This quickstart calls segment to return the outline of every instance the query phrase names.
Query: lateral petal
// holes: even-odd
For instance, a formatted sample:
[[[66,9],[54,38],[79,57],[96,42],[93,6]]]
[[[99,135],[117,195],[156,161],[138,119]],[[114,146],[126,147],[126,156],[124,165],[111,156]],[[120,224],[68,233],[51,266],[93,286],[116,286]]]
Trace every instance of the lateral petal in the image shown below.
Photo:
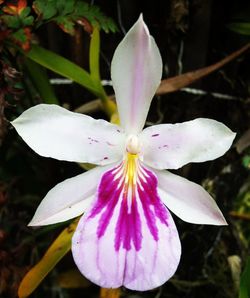
[[[148,165],[154,168],[161,169],[177,169],[190,162],[202,162],[215,159],[223,155],[230,147],[234,139],[236,134],[231,131],[227,126],[215,120],[203,118],[199,118],[194,120],[175,124],[162,124],[149,127],[142,131],[139,137],[143,145],[142,151],[143,161]]]
[[[148,29],[141,15],[138,20],[129,31],[116,49],[113,58],[111,66],[111,76],[116,97],[121,124],[127,133],[136,134],[141,131],[144,125],[151,102],[157,88],[159,86],[162,74],[162,62],[159,50],[152,36],[150,36]]]
[[[159,199],[157,192],[157,179],[155,175],[140,165],[138,183],[131,185],[134,181],[134,175],[131,180],[123,170],[123,164],[103,174],[96,199],[90,209],[82,216],[72,240],[72,251],[75,262],[82,274],[95,283],[106,288],[116,288],[123,285],[130,289],[142,291],[148,290],[159,286],[168,280],[175,272],[179,262],[181,251],[179,236],[171,215]],[[133,164],[127,168],[130,176],[132,174]]]
[[[156,169],[155,173],[158,178],[159,187],[158,189],[160,197],[163,203],[174,213],[183,220],[190,223],[199,224],[222,225],[228,225],[223,215],[217,205],[214,199],[210,196],[208,192],[204,190],[201,186],[186,179],[177,175],[171,173],[167,171],[157,171]]]
[[[96,120],[88,116],[71,112],[61,107],[56,105],[40,104],[27,110],[20,116],[11,123],[23,139],[34,151],[43,156],[50,157],[61,160],[80,162],[86,162],[101,165],[110,164],[122,158],[123,154],[125,138],[121,128],[104,120]]]
[[[91,203],[93,199],[98,186],[98,182],[100,179],[102,174],[110,168],[110,166],[104,166],[102,167],[97,167],[82,174],[76,176],[72,178],[66,180],[58,184],[53,188],[49,191],[38,207],[29,225],[30,226],[39,226],[52,224],[64,221],[73,218],[82,214]]]

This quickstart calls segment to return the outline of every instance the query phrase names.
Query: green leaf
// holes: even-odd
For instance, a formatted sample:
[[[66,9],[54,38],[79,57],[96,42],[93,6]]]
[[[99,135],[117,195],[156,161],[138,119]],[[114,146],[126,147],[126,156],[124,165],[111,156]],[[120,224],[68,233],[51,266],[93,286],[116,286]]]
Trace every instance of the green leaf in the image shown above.
[[[30,7],[26,7],[21,11],[20,16],[20,18],[23,19],[27,17],[30,13],[31,9]]]
[[[44,103],[51,104],[55,104],[59,105],[59,104],[58,100],[50,83],[45,69],[41,66],[35,62],[28,58],[24,60],[24,66],[25,66],[28,72],[30,78],[38,92],[42,99]]]
[[[91,37],[90,47],[89,54],[90,72],[90,74],[94,81],[99,82],[100,82],[99,60],[100,52],[100,36],[99,29],[96,27],[94,27]]]
[[[101,83],[99,66],[100,46],[100,34],[99,29],[98,27],[94,27],[91,37],[90,46],[89,58],[90,70],[90,74],[92,79],[96,86],[100,91],[101,92],[99,96],[102,101],[103,107],[105,111],[108,115],[110,118],[116,111],[116,105],[113,101],[109,99]]]
[[[20,29],[12,34],[12,36],[14,40],[19,42],[21,43],[25,43],[27,40],[27,36],[23,28]]]
[[[57,0],[56,2],[55,0],[57,8],[59,16],[60,15],[64,15],[68,14],[73,13],[75,5],[75,1],[73,0],[66,0],[68,1],[62,0]]]
[[[250,35],[250,22],[233,22],[235,23],[228,24],[227,27],[231,30],[237,33],[244,35]]]
[[[244,157],[243,155],[242,163],[245,168],[250,169],[250,155],[245,155]]]
[[[76,3],[76,7],[75,11],[78,18],[78,19],[84,17],[94,26],[104,30],[107,34],[110,31],[115,33],[118,29],[114,21],[103,13],[98,6],[92,5],[88,5],[88,4],[81,1],[77,1]]]
[[[75,31],[74,27],[75,25],[75,23],[73,21],[66,17],[62,16],[56,18],[56,21],[59,26],[63,31],[72,35],[74,35]]]
[[[45,21],[53,21],[57,23],[64,31],[68,33],[73,34],[74,30],[74,26],[78,21],[82,21],[84,19],[91,23],[92,26],[97,26],[102,29],[106,32],[113,32],[117,31],[117,27],[113,20],[107,17],[101,12],[99,7],[94,5],[89,5],[88,3],[78,0],[37,0],[33,2],[33,7],[38,16],[39,19]]]
[[[27,27],[25,26],[31,26],[32,25],[34,21],[34,17],[33,16],[30,16],[26,17],[26,18],[22,20],[23,26]]]
[[[32,6],[39,18],[42,18],[43,20],[47,20],[51,18],[56,15],[57,11],[55,4],[55,1],[47,1],[41,0],[38,0],[34,1]]]
[[[93,93],[99,97],[101,92],[95,85],[88,72],[83,69],[77,65],[63,57],[57,54],[36,45],[33,45],[30,51],[26,53],[27,57],[46,68],[51,70],[54,72],[72,80],[77,83],[83,86]]]
[[[4,15],[2,16],[1,17],[1,21],[2,19],[4,23],[11,29],[17,29],[21,27],[21,21],[19,17],[20,16],[12,16],[8,15]]]
[[[70,79],[86,88],[95,95],[102,100],[103,109],[107,114],[109,116],[113,115],[116,110],[116,104],[112,100],[108,98],[100,82],[94,81],[90,74],[82,68],[63,57],[50,51],[36,45],[33,45],[30,51],[24,53],[27,57],[46,68],[51,70],[65,77]]]
[[[249,298],[250,296],[250,257],[248,257],[244,272],[242,274],[240,282],[240,287],[239,298]]]
[[[67,228],[63,230],[52,244],[47,251],[40,261],[26,274],[20,284],[18,291],[18,297],[23,298],[28,297],[39,285],[46,276],[55,266],[69,251],[71,247],[71,241],[72,237],[77,225],[78,220],[76,220],[71,224]]]

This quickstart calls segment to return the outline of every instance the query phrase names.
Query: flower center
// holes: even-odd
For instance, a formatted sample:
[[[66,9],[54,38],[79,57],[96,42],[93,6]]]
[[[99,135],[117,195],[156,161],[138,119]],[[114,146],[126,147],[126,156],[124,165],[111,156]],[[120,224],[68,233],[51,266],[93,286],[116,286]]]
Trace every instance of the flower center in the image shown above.
[[[137,166],[138,156],[137,154],[127,153],[127,158],[125,164],[124,170],[125,176],[125,183],[127,186],[128,189],[130,187],[134,188],[136,184],[137,174]]]
[[[126,149],[128,153],[135,154],[136,156],[139,152],[140,154],[141,148],[141,144],[137,136],[135,135],[129,135],[127,139],[126,145]]]
[[[137,154],[133,154],[128,152],[125,158],[120,164],[108,171],[102,176],[98,191],[98,198],[91,210],[88,217],[89,221],[99,215],[97,230],[97,236],[99,240],[106,234],[110,233],[110,229],[114,229],[114,247],[116,252],[122,248],[128,251],[134,248],[137,252],[142,248],[143,234],[143,229],[149,231],[155,242],[159,242],[159,225],[162,224],[168,227],[168,211],[161,201],[157,191],[157,186],[158,182],[155,174],[141,163]]]

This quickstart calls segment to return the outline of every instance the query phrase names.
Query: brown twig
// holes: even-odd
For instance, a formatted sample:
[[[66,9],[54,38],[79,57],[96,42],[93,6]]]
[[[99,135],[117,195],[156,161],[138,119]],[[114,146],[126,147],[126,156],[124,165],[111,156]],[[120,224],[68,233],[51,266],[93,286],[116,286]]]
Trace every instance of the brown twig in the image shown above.
[[[156,92],[156,95],[161,95],[173,92],[185,87],[206,76],[217,70],[236,58],[245,52],[250,48],[250,43],[245,45],[245,46],[229,55],[223,59],[216,63],[204,68],[182,74],[177,76],[162,80],[160,85]],[[96,111],[101,110],[102,105],[100,99],[96,99],[92,101],[77,108],[75,111],[76,112],[89,114]],[[112,96],[108,96],[109,99],[114,100],[114,95],[110,95]]]
[[[229,55],[220,61],[207,67],[203,68],[193,71],[189,72],[167,79],[162,80],[160,85],[156,93],[158,95],[160,95],[173,92],[178,90],[184,87],[189,85],[194,82],[204,77],[225,65],[239,56],[250,48],[250,43],[249,43],[245,45],[245,46]]]
[[[246,220],[250,220],[250,214],[246,214],[237,212],[236,211],[232,211],[229,213],[230,215],[231,216],[238,219]]]

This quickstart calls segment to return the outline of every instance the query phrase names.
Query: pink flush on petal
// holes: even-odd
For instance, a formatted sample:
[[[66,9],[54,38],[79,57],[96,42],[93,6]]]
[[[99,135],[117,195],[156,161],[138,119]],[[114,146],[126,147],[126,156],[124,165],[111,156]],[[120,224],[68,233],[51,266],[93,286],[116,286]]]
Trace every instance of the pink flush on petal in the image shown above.
[[[97,235],[98,239],[104,236],[113,214],[116,206],[121,200],[121,205],[115,229],[115,237],[114,242],[115,250],[118,251],[122,247],[128,251],[131,249],[132,243],[136,251],[140,251],[142,240],[142,225],[138,209],[139,200],[142,207],[148,228],[154,240],[158,242],[158,230],[156,222],[157,218],[168,227],[168,218],[167,211],[160,199],[157,192],[157,179],[154,173],[141,165],[136,154],[128,153],[126,159],[120,165],[104,174],[101,180],[98,191],[98,198],[87,219],[93,218],[100,213],[102,213],[98,222]]]

